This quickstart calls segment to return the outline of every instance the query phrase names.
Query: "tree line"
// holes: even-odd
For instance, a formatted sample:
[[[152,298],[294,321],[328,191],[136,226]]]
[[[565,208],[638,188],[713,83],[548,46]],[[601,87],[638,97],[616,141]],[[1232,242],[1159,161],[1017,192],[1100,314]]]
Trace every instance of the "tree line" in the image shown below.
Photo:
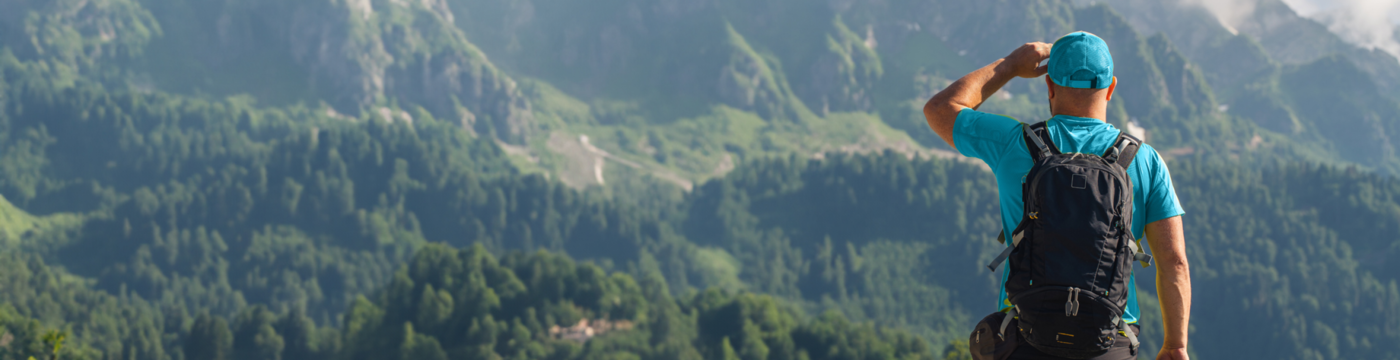
[[[50,331],[71,335],[62,350],[64,358],[122,359],[415,357],[590,358],[853,358],[891,356],[942,357],[981,315],[994,310],[997,278],[980,266],[997,252],[998,215],[993,178],[978,166],[958,160],[911,158],[895,153],[748,159],[726,176],[702,184],[681,199],[635,202],[599,191],[571,189],[538,174],[521,173],[498,146],[418,110],[412,122],[340,117],[309,107],[263,108],[237,98],[215,101],[162,94],[107,90],[97,83],[56,81],[52,73],[0,53],[0,193],[6,199],[0,300],[14,311],[0,310],[15,356],[38,356]],[[1195,345],[1201,353],[1231,356],[1253,348],[1277,358],[1396,357],[1400,307],[1393,235],[1400,221],[1400,182],[1388,177],[1328,165],[1234,161],[1203,156],[1170,162],[1186,214],[1187,236],[1198,296]],[[581,344],[555,339],[550,327],[576,324],[581,319],[625,320],[634,326]],[[1150,269],[1140,274],[1148,347],[1156,346]]]

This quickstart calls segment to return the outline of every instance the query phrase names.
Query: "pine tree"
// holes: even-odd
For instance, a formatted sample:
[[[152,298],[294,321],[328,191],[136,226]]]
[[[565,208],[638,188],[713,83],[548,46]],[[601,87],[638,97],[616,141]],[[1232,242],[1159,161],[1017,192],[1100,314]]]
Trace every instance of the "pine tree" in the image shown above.
[[[753,322],[746,319],[742,331],[743,340],[740,353],[742,356],[743,360],[767,360],[769,353],[769,349],[762,337],[762,331]]]
[[[187,334],[184,341],[184,352],[187,359],[231,360],[233,343],[234,339],[226,321],[218,316],[211,316],[205,313],[198,317]]]
[[[728,337],[724,337],[721,342],[720,348],[721,358],[723,360],[741,360],[731,345]]]

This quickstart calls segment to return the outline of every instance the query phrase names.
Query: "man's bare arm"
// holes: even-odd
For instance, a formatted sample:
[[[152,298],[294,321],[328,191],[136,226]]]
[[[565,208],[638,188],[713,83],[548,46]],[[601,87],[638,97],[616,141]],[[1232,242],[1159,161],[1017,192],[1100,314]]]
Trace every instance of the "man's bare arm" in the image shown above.
[[[1191,299],[1190,271],[1185,250],[1182,221],[1180,215],[1147,224],[1144,230],[1157,266],[1156,273],[1157,292],[1164,321],[1165,341],[1157,359],[1182,360],[1187,359],[1186,350],[1188,333]]]
[[[966,75],[932,97],[926,104],[923,110],[929,126],[951,146],[956,147],[953,138],[954,124],[958,113],[965,108],[977,108],[988,98],[994,94],[1009,81],[1016,77],[1032,78],[1044,75],[1047,71],[1046,66],[1039,66],[1040,62],[1049,57],[1051,45],[1043,42],[1035,42],[1022,45],[1006,57]]]

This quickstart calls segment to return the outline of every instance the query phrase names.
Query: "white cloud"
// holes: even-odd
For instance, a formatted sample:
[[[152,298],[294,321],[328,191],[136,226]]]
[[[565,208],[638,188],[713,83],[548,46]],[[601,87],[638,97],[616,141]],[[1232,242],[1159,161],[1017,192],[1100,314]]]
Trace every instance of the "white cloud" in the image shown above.
[[[1400,43],[1394,38],[1398,23],[1400,23],[1400,0],[1282,0],[1300,15],[1323,23],[1334,33],[1343,39],[1356,45],[1368,48],[1379,49],[1400,57]],[[1186,3],[1200,5],[1215,14],[1222,24],[1234,31],[1234,27],[1244,21],[1254,12],[1259,0],[1182,0]]]
[[[1327,25],[1331,31],[1348,41],[1364,47],[1380,49],[1400,58],[1400,43],[1395,38],[1396,20],[1400,18],[1400,0],[1283,0],[1301,15],[1317,20]]]

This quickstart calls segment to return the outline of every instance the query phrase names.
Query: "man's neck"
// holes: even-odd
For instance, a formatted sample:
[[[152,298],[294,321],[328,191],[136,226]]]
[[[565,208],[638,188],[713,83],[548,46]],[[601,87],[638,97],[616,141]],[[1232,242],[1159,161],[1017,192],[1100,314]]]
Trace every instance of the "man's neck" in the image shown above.
[[[1106,111],[1100,110],[1102,111],[1056,111],[1052,112],[1052,116],[1069,116],[1083,118],[1090,118],[1105,121],[1106,117]]]

